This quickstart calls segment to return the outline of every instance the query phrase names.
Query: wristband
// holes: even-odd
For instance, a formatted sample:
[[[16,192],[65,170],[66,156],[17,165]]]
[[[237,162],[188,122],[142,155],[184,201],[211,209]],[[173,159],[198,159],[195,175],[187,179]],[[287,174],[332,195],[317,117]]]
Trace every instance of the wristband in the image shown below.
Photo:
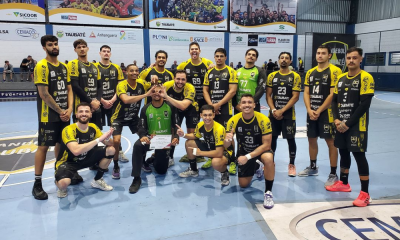
[[[195,155],[196,157],[197,152],[197,148],[193,148],[193,155]]]
[[[100,141],[98,137],[97,139],[95,139],[97,143],[97,145]]]
[[[278,109],[272,109],[271,112],[273,113]]]
[[[245,157],[249,160],[252,158],[250,154],[246,154]]]

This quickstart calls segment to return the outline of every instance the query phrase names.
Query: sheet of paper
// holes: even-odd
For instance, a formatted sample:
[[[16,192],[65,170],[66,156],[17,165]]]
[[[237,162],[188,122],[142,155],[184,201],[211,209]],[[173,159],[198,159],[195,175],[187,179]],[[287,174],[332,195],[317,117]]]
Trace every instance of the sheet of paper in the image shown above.
[[[172,135],[155,135],[150,141],[150,149],[159,149],[170,148],[171,139]]]

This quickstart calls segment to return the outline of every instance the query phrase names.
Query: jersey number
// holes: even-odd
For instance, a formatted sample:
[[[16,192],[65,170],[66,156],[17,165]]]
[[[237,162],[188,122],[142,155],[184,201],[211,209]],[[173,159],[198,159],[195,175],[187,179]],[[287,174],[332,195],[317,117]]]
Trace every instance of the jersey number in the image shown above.
[[[65,85],[64,81],[61,81],[57,82],[58,91],[59,90],[65,89]]]
[[[253,141],[253,137],[249,136],[245,136],[245,143],[248,144],[253,144],[254,142]]]
[[[88,78],[88,85],[89,87],[93,87],[95,84],[95,82],[94,78]]]
[[[314,85],[313,88],[313,93],[319,94],[319,87],[320,89],[319,85]]]
[[[281,95],[286,95],[286,87],[278,87],[278,94]]]
[[[201,79],[199,78],[192,78],[193,82],[193,85],[201,85]]]
[[[214,84],[214,89],[219,89],[219,81],[215,81]]]
[[[103,82],[103,89],[106,90],[110,89],[110,83],[108,80],[107,82]]]
[[[247,86],[247,82],[249,81],[245,80],[240,80],[241,84],[242,87],[246,87]]]

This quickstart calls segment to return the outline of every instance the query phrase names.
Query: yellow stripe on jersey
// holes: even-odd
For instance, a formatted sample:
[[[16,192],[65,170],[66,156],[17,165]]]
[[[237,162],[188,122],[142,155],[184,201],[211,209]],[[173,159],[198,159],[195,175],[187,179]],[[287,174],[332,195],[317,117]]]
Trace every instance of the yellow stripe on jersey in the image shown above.
[[[230,75],[229,82],[231,84],[237,84],[238,82],[237,75],[236,71],[232,68],[228,66],[227,67],[229,70]]]
[[[367,125],[366,127],[367,123],[367,113],[363,113],[365,114],[359,119],[359,131],[364,132],[368,131],[367,130]]]
[[[330,64],[331,80],[331,87],[335,87],[337,83],[339,78],[338,77],[342,74],[342,70],[334,65],[332,64]]]
[[[362,70],[361,71],[361,84],[360,95],[373,95],[374,93],[374,80],[372,76],[369,73]]]
[[[56,164],[55,169],[57,170],[61,164],[62,164],[67,161],[68,157],[68,151],[64,151],[63,155],[60,160],[56,162]]]
[[[293,72],[294,76],[294,81],[292,91],[296,91],[300,92],[301,90],[301,79],[299,74],[295,72]]]
[[[78,61],[79,61],[78,59],[74,59],[74,60],[68,62],[68,72],[71,77],[79,77]]]
[[[328,117],[329,123],[333,123],[334,121],[333,113],[331,105],[327,110],[328,114]]]
[[[40,60],[35,67],[35,69],[34,84],[37,85],[38,84],[49,85],[48,78],[49,71],[48,68],[48,61],[45,59]]]
[[[304,81],[304,85],[307,86],[309,85],[309,80],[310,76],[312,73],[313,72],[319,67],[317,66],[307,71],[306,76]]]
[[[110,121],[111,121],[112,124],[117,117],[118,117],[119,113],[120,109],[121,110],[122,105],[121,103],[123,102],[119,102],[116,108],[115,109]]]
[[[214,133],[215,145],[216,147],[225,145],[224,144],[225,136],[226,134],[225,129],[222,125],[217,122],[214,121]]]
[[[41,115],[40,123],[41,122],[46,122],[46,123],[48,122],[49,110],[49,109],[46,103],[44,103],[46,102],[42,100]]]
[[[273,87],[273,80],[275,76],[278,72],[279,71],[274,71],[276,72],[272,72],[268,77],[267,84],[268,87]]]

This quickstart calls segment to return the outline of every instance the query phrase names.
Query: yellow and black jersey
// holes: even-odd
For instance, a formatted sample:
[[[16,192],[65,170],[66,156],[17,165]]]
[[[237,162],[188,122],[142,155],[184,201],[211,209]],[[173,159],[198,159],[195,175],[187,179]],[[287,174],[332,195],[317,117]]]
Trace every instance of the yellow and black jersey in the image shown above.
[[[224,146],[225,134],[225,129],[222,125],[215,121],[214,120],[214,124],[212,128],[208,130],[206,129],[203,121],[197,124],[195,130],[194,134],[196,138],[200,139],[203,138],[207,145],[210,150],[214,150],[218,147],[222,147]]]
[[[272,133],[272,129],[270,121],[268,117],[261,113],[255,111],[253,118],[247,120],[243,118],[242,113],[239,113],[233,116],[228,122],[226,132],[231,132],[233,128],[237,138],[239,148],[238,151],[238,155],[242,156],[252,152],[257,148],[262,145],[262,136],[267,135]]]
[[[172,80],[167,82],[166,82],[162,85],[164,85],[166,89],[167,95],[174,99],[181,101],[185,99],[187,99],[191,101],[193,106],[196,107],[197,107],[197,103],[195,100],[196,91],[193,85],[189,83],[186,83],[183,90],[179,92],[176,91],[174,87],[174,80]]]
[[[328,67],[322,70],[318,70],[318,66],[311,69],[307,72],[305,80],[304,85],[309,87],[310,102],[310,106],[312,110],[316,110],[323,104],[326,99],[330,94],[330,89],[335,87],[338,79],[338,76],[342,74],[341,69],[337,67],[332,64],[331,63]],[[329,111],[331,111],[331,107],[329,107]]]
[[[78,60],[79,59],[74,59],[68,63],[68,71],[71,79],[71,83],[74,84],[74,81],[77,81],[79,86],[84,92],[87,99],[82,99],[74,90],[74,111],[77,105],[81,102],[86,102],[90,103],[90,101],[98,97],[98,89],[100,82],[101,77],[100,72],[94,63],[88,62],[89,63],[84,63]]]
[[[292,71],[287,74],[283,74],[279,71],[275,71],[268,76],[267,87],[272,88],[272,98],[276,109],[282,109],[289,102],[293,95],[293,91],[300,92],[301,90],[301,81],[300,77],[297,73]],[[287,110],[283,115],[285,119],[291,119],[295,120],[295,110],[294,105],[292,108]]]
[[[106,100],[111,100],[114,95],[115,95],[118,82],[124,80],[124,76],[120,66],[116,65],[118,64],[111,63],[108,65],[103,65],[102,63],[98,62],[99,63],[95,63],[95,64],[100,72],[101,80],[103,88],[103,91],[102,98]]]
[[[45,59],[38,62],[34,70],[34,83],[36,86],[41,85],[47,86],[49,93],[60,108],[64,110],[68,110],[68,90],[67,85],[71,84],[66,64],[60,62],[56,65],[52,64]],[[57,122],[61,121],[59,114],[48,106],[41,98],[39,94],[37,94],[37,106],[38,118],[39,122]]]
[[[124,104],[120,97],[124,94],[128,96],[136,96],[145,94],[149,90],[149,85],[144,83],[142,79],[137,79],[135,85],[133,86],[130,85],[127,80],[121,81],[117,86],[117,100],[115,105],[115,109],[110,122],[125,122],[134,120],[139,118],[139,112],[142,100],[135,103],[129,104]]]
[[[337,95],[338,113],[339,120],[349,120],[352,115],[359,105],[362,95],[374,95],[374,89],[375,85],[373,77],[369,73],[365,71],[361,70],[360,73],[355,76],[351,77],[348,76],[348,72],[343,74],[338,77],[338,82],[333,93]],[[363,132],[367,131],[368,126],[369,112],[367,111],[360,119],[358,124],[354,125],[350,128],[356,130]]]
[[[212,61],[205,58],[201,58],[201,60],[200,64],[194,64],[191,59],[188,60],[179,64],[177,68],[177,70],[185,70],[186,72],[187,78],[187,82],[192,84],[195,87],[196,91],[196,102],[203,99],[203,86],[204,78],[208,70],[208,67],[213,63]]]
[[[174,79],[174,75],[168,70],[166,69],[162,72],[157,71],[155,67],[151,68],[148,68],[144,70],[140,73],[139,78],[149,83],[151,83],[151,78],[154,74],[155,75],[158,77],[158,84],[162,84],[170,80],[172,80]]]
[[[225,68],[219,69],[215,67],[208,71],[205,77],[204,82],[204,86],[208,86],[211,100],[213,104],[217,103],[223,99],[225,95],[229,92],[229,84],[238,84],[236,71],[232,68],[228,66],[223,67]],[[227,114],[232,115],[232,99],[225,104],[221,107],[221,114]]]
[[[62,141],[59,154],[58,154],[55,167],[56,171],[61,164],[65,162],[74,163],[78,163],[84,160],[90,151],[92,151],[96,148],[94,148],[88,152],[83,153],[77,156],[74,155],[67,147],[68,143],[73,142],[77,142],[78,144],[82,144],[87,143],[95,139],[101,137],[102,133],[98,127],[95,124],[91,123],[88,124],[88,129],[85,131],[81,130],[76,123],[74,123],[64,128],[62,132]]]

